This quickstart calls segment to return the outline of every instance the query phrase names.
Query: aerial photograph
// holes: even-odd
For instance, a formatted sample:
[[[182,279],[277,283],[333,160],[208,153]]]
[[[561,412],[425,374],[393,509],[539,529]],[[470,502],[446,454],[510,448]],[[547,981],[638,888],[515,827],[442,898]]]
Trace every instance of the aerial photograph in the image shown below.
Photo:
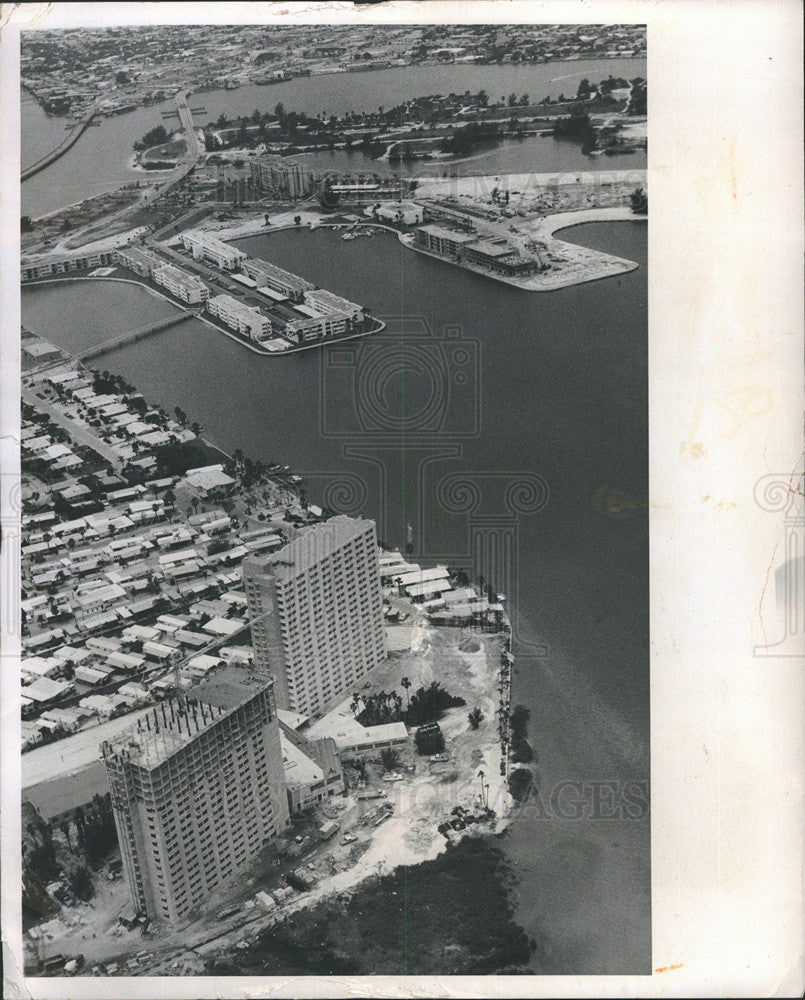
[[[21,642],[22,916],[26,977],[648,975],[652,972],[649,717],[649,625],[647,40],[642,24],[296,24],[154,25],[21,31]]]

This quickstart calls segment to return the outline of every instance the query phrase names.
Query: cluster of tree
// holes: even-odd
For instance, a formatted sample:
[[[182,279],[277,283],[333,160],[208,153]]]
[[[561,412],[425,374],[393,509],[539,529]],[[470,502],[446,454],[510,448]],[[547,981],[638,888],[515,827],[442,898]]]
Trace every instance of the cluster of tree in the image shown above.
[[[403,717],[402,704],[402,698],[394,691],[387,693],[382,691],[375,694],[370,694],[363,697],[364,708],[356,718],[363,726],[373,726],[401,721]],[[355,692],[351,705],[353,715],[357,709],[359,696]]]
[[[466,704],[465,700],[459,696],[449,694],[438,682],[434,681],[427,688],[421,687],[410,697],[410,701],[405,714],[406,723],[411,726],[420,726],[426,723],[437,722],[448,708],[461,707]]]
[[[267,476],[267,468],[263,462],[245,457],[241,449],[236,449],[231,458],[224,463],[224,471],[229,475],[239,480],[242,487],[246,489],[264,480]]]
[[[471,729],[476,730],[479,728],[481,722],[485,718],[479,707],[476,706],[468,715],[468,719]]]
[[[89,862],[95,867],[102,863],[117,846],[118,842],[110,797],[96,794],[86,807],[77,809],[75,815],[75,824],[77,844],[84,852]],[[64,823],[61,830],[72,847],[69,824]]]
[[[24,802],[23,808],[22,853],[22,868],[35,881],[43,886],[52,881],[60,872],[50,826],[46,823],[35,809]]]
[[[382,749],[380,756],[382,765],[387,772],[394,772],[399,771],[401,764],[401,759],[397,751],[390,747]]]
[[[94,896],[94,886],[91,871],[87,864],[97,868],[117,846],[117,836],[109,797],[96,795],[86,808],[77,810],[75,820],[75,845],[69,822],[62,822],[61,828],[71,854],[66,854],[62,849],[58,855],[51,827],[31,805],[23,803],[22,871],[23,891],[23,905],[27,917],[39,919],[53,912],[54,907],[44,887],[60,877],[66,890],[76,898],[86,901]]]
[[[589,153],[595,148],[596,140],[596,133],[588,114],[580,108],[574,108],[570,116],[557,119],[553,127],[553,135],[558,138],[565,139],[581,143],[583,153]]]
[[[498,125],[491,123],[479,123],[471,122],[459,128],[449,137],[440,143],[441,150],[455,156],[468,155],[481,144],[490,145],[499,141],[500,135]]]
[[[93,389],[96,394],[115,394],[136,393],[136,389],[128,383],[122,376],[112,374],[104,369],[101,373],[95,370],[92,371]]]
[[[611,93],[614,90],[627,88],[629,85],[628,81],[622,78],[616,78],[611,75],[606,79],[601,81],[598,88],[599,93],[603,95]]]
[[[647,214],[648,206],[647,192],[642,187],[638,187],[630,196],[630,202],[633,213],[644,215]]]
[[[627,114],[635,116],[646,116],[647,112],[647,90],[646,81],[641,78],[637,78],[631,82],[632,88],[629,103],[626,110]]]
[[[517,705],[512,711],[509,718],[509,726],[511,737],[512,760],[516,763],[530,763],[534,758],[534,752],[527,738],[527,727],[530,715],[529,709],[522,705]]]
[[[415,865],[397,867],[393,872],[360,885],[346,904],[330,899],[311,909],[300,911],[264,930],[249,948],[232,952],[226,967],[248,975],[380,974],[399,975],[401,948],[405,945],[404,972],[413,975],[489,974],[504,971],[524,971],[532,958],[536,944],[514,920],[508,894],[511,872],[502,851],[482,838],[465,838],[434,859]],[[210,967],[210,973],[220,973],[225,966]]]
[[[367,765],[365,760],[361,758],[350,758],[344,757],[341,759],[342,765],[345,769],[350,769],[356,772],[357,781],[366,781],[368,778]]]
[[[398,143],[389,150],[388,159],[390,163],[410,162],[418,158],[415,151],[410,143]]]
[[[168,133],[163,125],[160,124],[147,132],[140,140],[134,142],[134,150],[141,150],[164,143],[168,138]]]
[[[157,468],[160,476],[182,476],[190,469],[202,466],[205,462],[207,455],[203,447],[197,442],[181,442],[176,441],[154,446],[153,454],[157,464]]]
[[[530,771],[526,768],[519,768],[514,770],[510,773],[508,782],[510,793],[516,801],[521,802],[525,800],[532,783],[532,776]]]

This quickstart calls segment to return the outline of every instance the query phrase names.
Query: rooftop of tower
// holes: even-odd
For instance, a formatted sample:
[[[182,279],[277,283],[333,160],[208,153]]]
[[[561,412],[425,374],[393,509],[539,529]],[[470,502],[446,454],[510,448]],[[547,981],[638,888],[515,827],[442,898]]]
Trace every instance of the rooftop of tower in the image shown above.
[[[254,696],[260,690],[273,685],[273,678],[236,665],[224,665],[208,675],[204,682],[186,689],[176,696],[160,703],[144,714],[133,724],[101,747],[103,756],[121,756],[140,766],[150,770],[156,767]]]
[[[290,579],[315,565],[328,555],[367,531],[370,526],[374,529],[374,522],[368,519],[350,517],[346,515],[338,515],[323,522],[302,528],[289,543],[275,552],[265,556],[251,557],[244,560],[244,567],[269,574],[281,580]]]

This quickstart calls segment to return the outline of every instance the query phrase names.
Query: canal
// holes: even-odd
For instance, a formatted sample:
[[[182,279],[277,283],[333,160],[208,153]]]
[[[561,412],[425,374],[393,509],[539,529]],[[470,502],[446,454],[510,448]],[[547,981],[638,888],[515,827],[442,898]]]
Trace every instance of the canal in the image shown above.
[[[646,224],[626,222],[590,224],[563,231],[562,237],[640,262],[635,272],[550,293],[526,293],[410,252],[389,234],[343,243],[333,231],[283,231],[243,240],[238,245],[369,307],[389,325],[378,337],[281,358],[257,358],[204,324],[193,321],[105,356],[102,366],[121,374],[170,412],[178,404],[221,447],[290,466],[305,477],[311,501],[375,517],[386,544],[403,545],[410,524],[416,558],[472,566],[470,534],[504,530],[513,541],[501,570],[516,626],[514,700],[528,706],[540,798],[520,815],[501,839],[516,876],[514,900],[518,921],[541,942],[543,971],[586,973],[650,971],[650,853],[648,812],[623,803],[645,796],[649,767],[648,473]],[[23,324],[61,346],[75,350],[159,318],[169,307],[135,286],[83,282],[23,290]],[[535,483],[548,497],[544,508],[528,500]],[[615,796],[615,815],[600,803]],[[587,797],[587,806],[572,808],[574,798]]]

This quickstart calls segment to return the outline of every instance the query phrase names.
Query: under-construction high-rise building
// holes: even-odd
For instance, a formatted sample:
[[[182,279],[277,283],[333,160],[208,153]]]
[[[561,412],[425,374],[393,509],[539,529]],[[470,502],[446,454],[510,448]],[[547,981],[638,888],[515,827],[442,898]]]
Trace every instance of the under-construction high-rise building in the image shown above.
[[[258,677],[242,668],[227,666],[214,671],[206,681],[151,709],[114,739],[101,745],[125,871],[135,910],[151,918],[179,923],[216,890],[231,888],[232,882],[267,842],[288,827],[289,815],[283,770],[283,759],[271,677]]]

